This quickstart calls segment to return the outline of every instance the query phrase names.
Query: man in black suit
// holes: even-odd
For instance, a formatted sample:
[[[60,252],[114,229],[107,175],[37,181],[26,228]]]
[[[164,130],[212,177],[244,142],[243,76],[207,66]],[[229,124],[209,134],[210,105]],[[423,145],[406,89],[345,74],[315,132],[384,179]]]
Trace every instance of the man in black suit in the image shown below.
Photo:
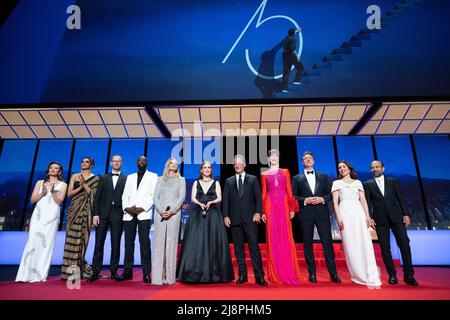
[[[340,283],[341,281],[337,274],[332,241],[330,214],[328,209],[327,202],[331,201],[331,188],[329,184],[327,176],[318,172],[313,169],[314,161],[312,152],[308,151],[303,153],[302,162],[305,169],[303,173],[300,173],[293,178],[292,185],[293,194],[299,203],[300,208],[299,217],[303,235],[304,252],[309,274],[309,281],[313,283],[317,283],[316,270],[313,249],[314,226],[316,226],[321,240],[325,256],[326,263],[330,276],[330,280],[336,283]]]
[[[408,284],[415,286],[420,285],[414,278],[414,272],[412,264],[411,252],[406,229],[410,224],[410,217],[405,202],[401,193],[398,181],[394,178],[384,176],[384,164],[380,161],[376,160],[371,163],[371,171],[374,178],[369,180],[364,183],[365,193],[368,204],[371,217],[375,220],[376,226],[376,230],[382,251],[382,255],[389,277],[388,284],[397,284],[398,280],[396,276],[396,272],[391,253],[390,242],[390,231],[391,229],[401,252],[403,263],[404,281]]]
[[[247,269],[245,261],[244,238],[244,234],[247,240],[255,276],[256,284],[263,286],[267,286],[267,282],[265,281],[261,255],[258,244],[257,227],[261,220],[262,202],[261,188],[256,177],[245,172],[246,163],[243,155],[236,155],[234,159],[234,167],[236,174],[226,180],[223,195],[223,207],[224,223],[227,227],[231,227],[235,253],[238,264],[239,273],[239,277],[236,283],[241,284],[248,281],[247,274]]]
[[[111,278],[115,281],[121,281],[122,279],[117,273],[120,256],[120,245],[123,227],[122,195],[125,185],[127,177],[121,172],[122,164],[122,158],[118,155],[114,155],[111,160],[112,172],[107,174],[101,178],[94,202],[93,209],[93,224],[96,228],[96,234],[92,268],[93,268],[93,275],[87,280],[91,282],[98,280],[103,261],[104,247],[106,237],[108,229],[110,228],[111,248],[111,258],[110,262]]]

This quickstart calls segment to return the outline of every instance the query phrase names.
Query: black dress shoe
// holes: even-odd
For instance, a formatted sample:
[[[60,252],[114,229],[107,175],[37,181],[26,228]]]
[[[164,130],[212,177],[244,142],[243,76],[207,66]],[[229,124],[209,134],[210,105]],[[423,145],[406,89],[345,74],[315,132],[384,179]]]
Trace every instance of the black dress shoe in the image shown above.
[[[256,278],[255,280],[256,284],[260,285],[261,286],[267,286],[268,284],[265,280],[264,278]]]
[[[120,282],[122,281],[131,280],[133,279],[133,277],[132,273],[125,273],[120,276],[118,276],[120,277],[116,280]]]
[[[115,282],[119,282],[121,278],[118,274],[114,272],[115,273],[111,273],[111,277],[110,278]]]
[[[309,275],[309,282],[313,283],[317,283],[317,280],[316,275]]]
[[[394,285],[398,283],[398,280],[396,276],[394,275],[390,275],[392,276],[389,276],[388,282],[389,284]]]
[[[90,276],[91,277],[86,278],[87,282],[93,282],[101,278],[99,275],[100,274],[94,274]]]
[[[151,283],[151,277],[149,275],[145,275],[143,278],[143,282],[146,283]]]
[[[341,279],[339,278],[337,274],[330,274],[330,280],[335,283],[341,283]]]
[[[412,286],[419,286],[419,284],[415,279],[414,277],[405,277],[404,280],[404,282]]]
[[[237,279],[236,284],[242,284],[246,282],[248,282],[248,280],[247,275],[243,276],[239,276],[238,281]]]

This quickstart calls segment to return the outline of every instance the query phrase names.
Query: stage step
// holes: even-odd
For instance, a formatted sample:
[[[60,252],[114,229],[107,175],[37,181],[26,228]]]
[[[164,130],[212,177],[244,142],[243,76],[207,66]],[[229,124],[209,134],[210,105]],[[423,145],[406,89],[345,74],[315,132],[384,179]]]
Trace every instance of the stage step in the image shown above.
[[[334,243],[333,247],[335,254],[335,262],[337,267],[347,267],[344,250],[341,243]],[[314,243],[313,247],[316,266],[320,268],[325,268],[326,266],[323,248],[321,243]],[[296,248],[297,260],[300,266],[306,268],[306,262],[304,256],[304,251],[303,244],[296,244]],[[374,243],[373,246],[377,264],[380,268],[384,266],[381,253],[381,249],[378,243]],[[267,261],[267,247],[265,243],[259,244],[262,257],[263,264],[266,265]],[[247,267],[251,267],[251,260],[247,244],[245,244],[246,259],[246,263]],[[234,248],[233,244],[230,244],[230,249],[232,257],[232,262],[234,267],[237,267],[237,263],[234,252]],[[400,260],[394,260],[395,267],[400,267]]]
[[[345,256],[345,252],[341,243],[334,243],[333,247],[335,254],[335,262],[337,267],[347,267]],[[315,260],[317,268],[325,268],[326,266],[323,248],[321,243],[314,243],[313,246]],[[306,268],[306,262],[304,256],[304,249],[303,244],[296,244],[296,248],[297,260],[300,266]],[[377,264],[380,268],[384,268],[384,264],[381,253],[381,249],[378,243],[374,243],[373,246],[376,260]],[[267,262],[267,245],[264,243],[260,243],[259,245],[262,257],[263,265],[266,266]],[[230,249],[233,267],[237,269],[237,263],[234,251],[234,247],[233,244],[230,244]],[[246,263],[247,267],[251,268],[251,260],[247,244],[245,244],[246,259]],[[394,258],[394,263],[396,267],[400,267],[400,260]],[[181,245],[179,245],[179,250],[181,250]]]

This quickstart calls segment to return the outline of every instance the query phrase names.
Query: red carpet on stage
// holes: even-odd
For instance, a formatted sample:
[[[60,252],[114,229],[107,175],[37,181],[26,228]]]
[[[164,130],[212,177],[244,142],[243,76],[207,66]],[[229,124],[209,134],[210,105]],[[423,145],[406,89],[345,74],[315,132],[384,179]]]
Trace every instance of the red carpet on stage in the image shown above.
[[[450,268],[415,267],[416,277],[420,284],[419,288],[406,285],[402,280],[402,272],[396,260],[399,281],[398,285],[388,285],[387,276],[380,256],[379,245],[374,245],[378,264],[381,270],[383,284],[380,289],[376,289],[352,283],[349,276],[345,263],[344,253],[340,244],[334,244],[336,253],[336,261],[338,268],[338,272],[342,280],[341,285],[330,282],[328,273],[325,267],[321,245],[315,244],[318,283],[312,284],[306,281],[301,286],[279,285],[271,284],[267,287],[261,287],[255,284],[250,259],[246,258],[249,266],[249,282],[242,285],[237,285],[233,282],[226,284],[206,284],[190,285],[179,283],[169,286],[156,286],[142,282],[142,273],[140,268],[135,268],[133,280],[120,283],[115,283],[108,279],[102,279],[92,283],[82,280],[79,289],[68,289],[67,284],[56,277],[49,277],[47,282],[37,283],[0,282],[0,300],[28,299],[43,300],[89,300],[93,299],[106,300],[450,300]],[[307,272],[304,262],[302,245],[297,245],[299,263],[307,279]],[[265,245],[260,245],[264,262],[266,257],[266,250]],[[233,263],[237,274],[233,251]],[[109,271],[104,271],[103,275],[109,275]]]

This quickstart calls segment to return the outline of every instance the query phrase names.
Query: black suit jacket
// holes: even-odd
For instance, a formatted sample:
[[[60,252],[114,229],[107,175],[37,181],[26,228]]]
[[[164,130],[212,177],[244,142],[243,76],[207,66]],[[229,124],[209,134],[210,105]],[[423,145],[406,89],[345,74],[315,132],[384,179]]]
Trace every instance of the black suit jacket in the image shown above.
[[[111,215],[112,211],[113,212],[123,218],[122,201],[122,196],[124,189],[127,177],[122,172],[119,176],[115,189],[113,186],[112,175],[110,173],[101,177],[99,185],[96,194],[93,207],[93,211],[92,215],[94,216],[98,215],[102,219],[108,219]]]
[[[389,220],[394,223],[398,224],[402,224],[404,215],[409,215],[408,210],[399,186],[398,180],[394,178],[384,176],[385,186],[385,191],[383,196],[375,180],[376,179],[370,179],[364,183],[365,194],[371,217],[375,220],[376,224],[383,225],[387,224]]]
[[[253,214],[262,212],[262,197],[260,185],[256,176],[246,173],[244,179],[242,196],[240,197],[238,192],[236,174],[225,181],[222,204],[223,204],[222,212],[224,217],[229,217],[231,221],[232,226],[237,225],[243,222],[246,224],[253,224]]]
[[[328,209],[327,202],[331,201],[331,185],[329,184],[327,176],[316,171],[315,170],[316,183],[314,193],[311,189],[304,173],[301,173],[295,176],[292,181],[292,193],[299,203],[300,209],[298,216],[300,220],[314,220],[316,217],[322,220],[330,219],[330,214]],[[325,204],[315,205],[304,205],[305,199],[308,197],[315,197],[313,196],[323,197],[325,200]]]

